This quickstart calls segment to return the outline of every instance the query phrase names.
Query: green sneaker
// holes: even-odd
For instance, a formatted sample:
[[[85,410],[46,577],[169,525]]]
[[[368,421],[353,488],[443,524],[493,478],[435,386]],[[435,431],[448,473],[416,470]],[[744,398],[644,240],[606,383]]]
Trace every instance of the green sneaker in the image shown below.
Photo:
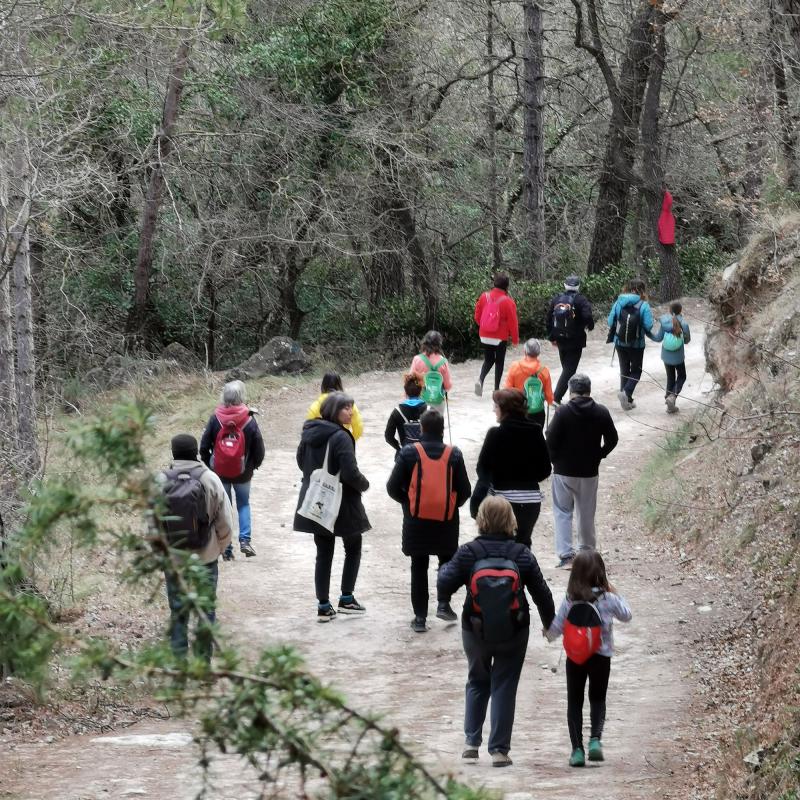
[[[588,761],[603,761],[604,757],[601,742],[599,738],[590,738],[588,746]]]
[[[581,767],[585,766],[585,756],[583,748],[575,748],[572,753],[569,760],[569,765],[572,767]]]

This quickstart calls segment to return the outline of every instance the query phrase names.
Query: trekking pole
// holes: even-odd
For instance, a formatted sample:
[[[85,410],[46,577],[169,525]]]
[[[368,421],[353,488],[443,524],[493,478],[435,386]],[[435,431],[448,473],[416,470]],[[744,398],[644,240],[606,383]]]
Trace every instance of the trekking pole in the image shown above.
[[[614,364],[614,360],[616,352],[616,346],[614,346],[612,352],[611,364],[612,368]]]
[[[450,422],[449,407],[448,396],[445,392],[445,401],[447,420],[449,441],[452,446],[452,435]]]
[[[561,664],[561,662],[564,651],[562,647],[560,654],[559,653],[559,658],[556,666],[550,668],[552,673],[556,673]]]
[[[548,402],[546,405],[546,420],[545,429],[546,431],[549,426],[550,406]]]

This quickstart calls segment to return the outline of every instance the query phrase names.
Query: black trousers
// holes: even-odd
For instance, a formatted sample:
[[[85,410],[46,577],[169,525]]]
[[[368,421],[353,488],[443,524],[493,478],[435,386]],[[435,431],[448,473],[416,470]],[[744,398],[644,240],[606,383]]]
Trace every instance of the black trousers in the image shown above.
[[[504,364],[507,346],[507,341],[503,341],[497,345],[484,345],[484,361],[480,373],[480,383],[482,384],[493,366],[495,367],[494,386],[495,390],[499,389],[504,368]]]
[[[332,564],[335,547],[336,537],[332,535],[324,535],[314,534],[314,540],[317,550],[315,569],[315,586],[318,603],[323,604],[329,602],[329,595]],[[345,535],[341,537],[345,551],[345,556],[341,581],[341,595],[349,595],[353,593],[360,566],[362,543],[362,533]]]
[[[582,733],[584,694],[587,678],[589,686],[588,691],[590,709],[591,737],[601,739],[606,713],[606,697],[610,672],[610,657],[595,654],[583,664],[579,665],[567,658],[566,663],[567,695],[567,720],[572,749],[583,747],[583,737]]]
[[[426,618],[428,612],[429,592],[428,583],[429,555],[416,555],[411,557],[411,598],[412,606],[415,616]],[[438,556],[438,563],[440,567],[452,558],[452,553],[448,556]]]
[[[665,364],[667,376],[667,381],[666,394],[672,394],[679,395],[682,389],[686,379],[686,367],[685,362],[675,365]]]
[[[644,348],[625,347],[617,346],[616,349],[618,357],[620,372],[620,389],[625,392],[628,398],[631,399],[637,384],[641,377],[642,371],[644,352]]]
[[[561,403],[563,398],[568,393],[568,380],[576,373],[582,354],[582,347],[575,348],[565,343],[558,345],[559,357],[562,369],[558,382],[554,391],[554,398],[556,403]]]
[[[530,549],[532,540],[532,531],[539,516],[541,507],[541,503],[511,503],[512,508],[517,524],[517,532],[515,536],[515,541],[524,544]]]

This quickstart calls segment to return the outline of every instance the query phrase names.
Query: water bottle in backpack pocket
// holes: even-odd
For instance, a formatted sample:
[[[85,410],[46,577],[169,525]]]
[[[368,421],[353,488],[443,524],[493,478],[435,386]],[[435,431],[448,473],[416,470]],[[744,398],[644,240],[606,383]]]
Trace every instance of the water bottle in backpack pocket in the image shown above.
[[[474,541],[468,545],[476,555],[476,560],[472,568],[468,588],[471,613],[470,620],[473,631],[488,643],[495,644],[510,641],[519,630],[525,615],[524,589],[518,567],[514,559],[509,557],[519,550],[512,551],[508,556],[490,556],[485,548],[480,542]],[[483,552],[477,553],[477,546]],[[525,545],[516,545],[519,549]]]

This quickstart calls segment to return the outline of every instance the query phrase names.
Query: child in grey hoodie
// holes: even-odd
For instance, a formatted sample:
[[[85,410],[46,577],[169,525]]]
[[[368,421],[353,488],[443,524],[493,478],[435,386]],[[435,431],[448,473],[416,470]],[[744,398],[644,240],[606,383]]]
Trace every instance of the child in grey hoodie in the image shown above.
[[[588,677],[591,729],[588,750],[589,761],[604,761],[601,740],[606,710],[606,696],[610,672],[610,663],[613,652],[613,619],[628,623],[632,617],[631,611],[624,599],[618,595],[608,580],[603,559],[596,550],[583,550],[577,554],[573,562],[566,596],[553,622],[544,634],[550,642],[563,634],[570,610],[577,604],[593,604],[600,618],[601,632],[599,649],[580,665],[567,656],[566,669],[568,704],[567,715],[572,751],[569,761],[570,766],[584,766],[586,757],[583,745],[583,715],[584,691]]]

